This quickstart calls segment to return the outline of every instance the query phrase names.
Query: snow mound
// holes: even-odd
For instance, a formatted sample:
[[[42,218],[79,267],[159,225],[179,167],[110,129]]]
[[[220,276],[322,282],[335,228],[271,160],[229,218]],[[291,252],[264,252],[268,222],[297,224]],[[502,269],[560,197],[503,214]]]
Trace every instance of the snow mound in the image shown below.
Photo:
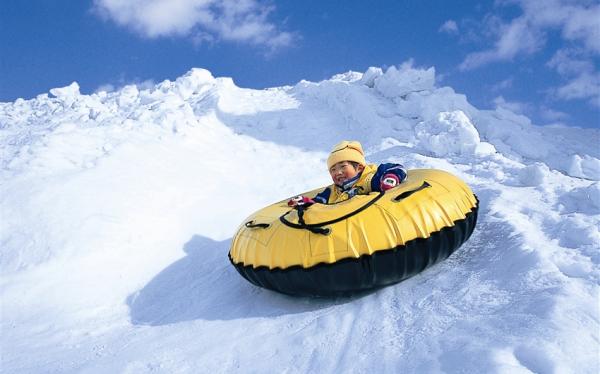
[[[524,186],[539,186],[544,184],[547,180],[547,176],[550,172],[549,168],[545,164],[541,163],[534,163],[536,164],[529,165],[522,169],[519,173],[519,178],[521,182]]]
[[[411,93],[428,90],[433,90],[435,82],[435,70],[433,67],[426,70],[416,69],[412,67],[412,63],[405,63],[398,69],[392,65],[386,72],[380,75],[380,71],[374,70],[368,70],[366,76],[366,82],[373,81],[374,88],[385,97],[390,98],[402,98]]]
[[[82,95],[76,82],[29,100],[0,104],[0,273],[2,370],[6,372],[272,372],[274,368],[295,372],[405,372],[600,372],[597,347],[599,337],[600,231],[600,131],[537,127],[528,119],[502,108],[492,111],[479,110],[451,88],[435,86],[435,68],[419,69],[409,62],[394,68],[342,73],[322,82],[301,81],[294,85],[258,90],[237,87],[231,78],[215,77],[205,69],[194,69],[178,79],[149,86],[128,85],[117,91]],[[439,168],[458,175],[472,187],[480,201],[478,226],[469,241],[445,261],[404,282],[359,297],[321,300],[289,298],[252,286],[238,275],[226,257],[232,235],[246,216],[265,205],[329,183],[325,162],[330,147],[343,139],[360,139],[371,162],[400,162],[411,168]]]
[[[415,126],[415,132],[421,148],[439,157],[443,157],[449,155],[463,155],[468,156],[474,154],[480,143],[480,138],[478,132],[464,112],[460,111],[452,112],[440,112],[435,120],[428,121],[420,123]]]
[[[551,168],[571,176],[593,180],[600,180],[600,174],[597,169],[600,162],[600,131],[593,129],[539,127],[533,126],[528,118],[511,112],[503,108],[499,108],[494,111],[478,111],[473,113],[472,117],[482,138],[493,144],[498,151],[514,160],[526,162],[543,162]]]
[[[50,90],[50,93],[56,97],[61,98],[71,97],[80,95],[80,88],[78,83],[77,82],[73,82],[68,86],[60,88],[54,88]]]
[[[596,180],[600,180],[600,159],[586,155],[582,156],[575,154],[570,157],[570,164],[567,170],[568,174],[574,176],[583,178],[587,178]]]

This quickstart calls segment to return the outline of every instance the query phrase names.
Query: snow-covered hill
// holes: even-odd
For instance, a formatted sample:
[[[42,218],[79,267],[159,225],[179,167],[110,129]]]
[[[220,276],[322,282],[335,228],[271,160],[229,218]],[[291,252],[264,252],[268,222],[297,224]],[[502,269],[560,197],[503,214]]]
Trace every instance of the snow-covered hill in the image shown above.
[[[294,86],[257,90],[238,88],[230,78],[214,78],[207,70],[195,69],[173,82],[165,81],[146,91],[129,85],[116,92],[81,95],[77,83],[28,100],[0,104],[0,168],[1,366],[5,373],[57,372],[102,373],[351,372],[599,373],[600,350],[600,130],[533,126],[527,118],[502,109],[480,111],[449,87],[436,87],[434,69],[416,69],[407,64],[383,71],[374,67],[363,73],[348,72],[319,83],[302,81]],[[332,145],[343,139],[360,139],[371,162],[400,162],[411,168],[432,167],[449,171],[465,179],[481,200],[479,225],[470,240],[449,259],[400,284],[355,298],[321,299],[292,298],[254,287],[241,278],[227,260],[227,250],[238,224],[251,212],[269,203],[329,183],[324,159]]]

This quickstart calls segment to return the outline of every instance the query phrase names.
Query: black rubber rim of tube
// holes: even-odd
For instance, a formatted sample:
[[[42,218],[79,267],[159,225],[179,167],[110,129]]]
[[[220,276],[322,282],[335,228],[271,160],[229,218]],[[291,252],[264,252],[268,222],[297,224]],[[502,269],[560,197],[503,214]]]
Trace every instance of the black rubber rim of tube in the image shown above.
[[[265,266],[254,267],[234,263],[229,254],[229,259],[241,276],[254,285],[290,295],[323,297],[346,296],[400,282],[447,258],[463,244],[470,237],[476,226],[479,200],[464,219],[455,221],[453,226],[444,228],[426,238],[417,238],[395,248],[376,251],[371,255],[364,255],[359,258],[348,258],[329,264],[322,263],[308,268],[297,266],[284,269],[270,269]]]

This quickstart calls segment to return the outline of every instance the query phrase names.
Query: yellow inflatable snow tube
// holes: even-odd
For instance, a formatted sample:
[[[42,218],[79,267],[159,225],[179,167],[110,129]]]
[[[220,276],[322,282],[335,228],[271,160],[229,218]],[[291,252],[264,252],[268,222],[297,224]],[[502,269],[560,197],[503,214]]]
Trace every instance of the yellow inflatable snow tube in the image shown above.
[[[386,192],[355,196],[351,199],[337,204],[315,204],[305,210],[289,209],[286,199],[261,209],[246,219],[233,238],[229,254],[230,261],[242,276],[253,284],[287,294],[318,296],[345,295],[398,282],[409,277],[446,258],[468,239],[475,227],[477,218],[478,200],[471,190],[463,181],[444,171],[429,169],[409,170],[407,179],[399,186]],[[313,197],[324,188],[302,194]]]

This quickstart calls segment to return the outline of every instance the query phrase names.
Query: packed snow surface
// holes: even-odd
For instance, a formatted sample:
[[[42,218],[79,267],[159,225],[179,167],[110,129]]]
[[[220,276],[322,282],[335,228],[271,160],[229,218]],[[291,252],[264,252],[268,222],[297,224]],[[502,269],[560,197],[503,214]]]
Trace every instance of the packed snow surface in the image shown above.
[[[329,80],[261,90],[238,88],[230,78],[215,78],[207,70],[195,69],[174,81],[165,81],[146,91],[131,85],[116,91],[82,95],[76,83],[30,100],[0,103],[1,372],[10,373],[227,373],[231,372],[346,373],[599,373],[600,320],[600,130],[536,126],[527,118],[504,109],[478,110],[450,87],[437,87],[434,69],[418,69],[406,64],[383,71],[377,68],[337,75]],[[268,204],[329,183],[325,162],[330,147],[344,139],[361,140],[371,163],[399,162],[410,168],[439,168],[465,179],[481,200],[478,225],[471,239],[447,260],[399,284],[352,298],[320,299],[293,298],[255,287],[239,276],[226,258],[231,238],[246,216]]]

